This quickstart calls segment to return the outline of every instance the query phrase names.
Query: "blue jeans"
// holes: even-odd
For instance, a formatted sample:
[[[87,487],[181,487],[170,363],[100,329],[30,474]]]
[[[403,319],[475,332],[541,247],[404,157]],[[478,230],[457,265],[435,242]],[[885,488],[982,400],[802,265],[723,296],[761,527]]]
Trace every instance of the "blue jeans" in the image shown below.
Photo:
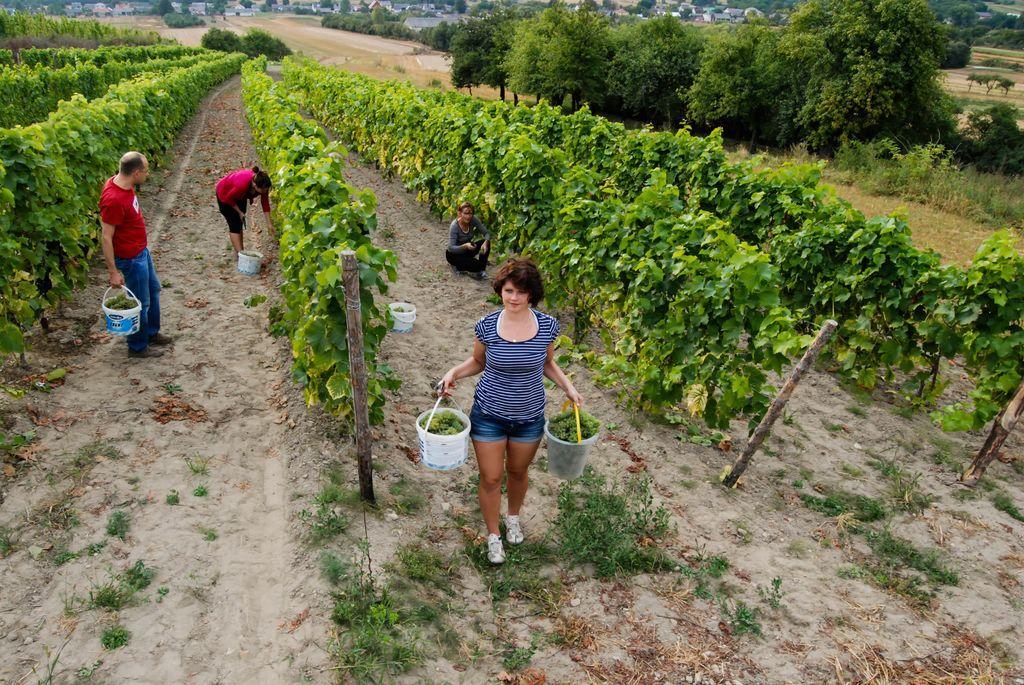
[[[521,421],[512,421],[484,413],[474,402],[470,415],[471,429],[471,438],[476,441],[487,442],[499,442],[504,441],[530,443],[539,442],[543,435],[545,420],[543,414],[538,417]]]
[[[148,347],[150,338],[160,331],[160,317],[159,294],[161,287],[149,249],[145,247],[135,258],[115,258],[115,265],[123,274],[126,286],[141,301],[140,327],[138,332],[127,337],[128,348],[133,351],[142,351]]]

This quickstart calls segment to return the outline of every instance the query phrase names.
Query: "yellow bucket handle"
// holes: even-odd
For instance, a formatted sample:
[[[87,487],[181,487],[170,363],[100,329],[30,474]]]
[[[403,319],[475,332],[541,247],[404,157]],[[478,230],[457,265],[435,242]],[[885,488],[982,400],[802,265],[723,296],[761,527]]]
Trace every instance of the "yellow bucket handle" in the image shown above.
[[[578,444],[582,444],[582,435],[580,418],[578,405],[570,400],[567,400],[562,407],[562,411],[566,410],[571,403],[575,412],[575,416],[577,432]]]

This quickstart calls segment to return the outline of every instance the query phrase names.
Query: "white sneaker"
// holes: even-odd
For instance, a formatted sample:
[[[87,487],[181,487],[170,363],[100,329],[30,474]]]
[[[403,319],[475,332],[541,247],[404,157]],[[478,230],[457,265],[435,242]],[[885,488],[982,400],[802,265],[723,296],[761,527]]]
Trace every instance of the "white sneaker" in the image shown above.
[[[488,551],[488,560],[493,564],[502,564],[505,560],[505,554],[500,536],[495,534],[490,534],[487,539]]]
[[[506,526],[506,539],[509,544],[516,545],[520,544],[524,541],[524,536],[518,515],[508,515],[505,520]]]

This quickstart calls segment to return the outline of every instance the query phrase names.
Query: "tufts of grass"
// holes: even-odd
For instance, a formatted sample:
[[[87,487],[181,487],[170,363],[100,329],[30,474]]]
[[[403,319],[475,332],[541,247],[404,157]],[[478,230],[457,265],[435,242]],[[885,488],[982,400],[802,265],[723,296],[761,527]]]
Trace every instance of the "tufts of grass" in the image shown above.
[[[127,512],[120,510],[115,510],[110,515],[107,522],[106,531],[109,536],[114,536],[124,541],[127,533],[130,528],[130,518]]]
[[[313,544],[322,544],[334,538],[348,529],[351,520],[340,510],[340,506],[334,496],[334,486],[328,485],[316,496],[315,501],[318,505],[316,509],[312,511],[305,509],[299,512],[299,518],[309,526],[308,537],[309,542]]]
[[[695,581],[694,595],[702,599],[711,600],[716,594],[713,581],[720,580],[730,566],[728,559],[720,555],[706,556],[702,551],[687,560],[687,565],[679,567],[678,571],[681,577]]]
[[[173,489],[166,495],[166,504],[173,506],[180,504],[180,495],[177,490]]]
[[[996,509],[1007,514],[1019,522],[1024,522],[1024,514],[1018,509],[1009,495],[1004,492],[998,492],[993,498],[993,504]]]
[[[452,561],[439,553],[419,544],[412,544],[400,548],[396,554],[395,572],[412,581],[429,585],[443,592],[452,593],[451,581],[455,571],[455,567]]]
[[[0,559],[5,558],[11,554],[16,548],[16,536],[14,531],[6,527],[0,527]]]
[[[836,489],[827,491],[826,496],[822,497],[805,493],[800,495],[801,500],[806,507],[823,514],[834,517],[847,513],[851,514],[860,522],[873,522],[884,518],[889,514],[882,502],[876,499]]]
[[[749,606],[741,600],[732,601],[723,598],[720,602],[720,609],[722,617],[728,622],[733,634],[738,635],[748,634],[756,636],[762,636],[762,628],[760,624],[760,610]]]
[[[633,479],[622,489],[607,486],[605,478],[588,467],[581,478],[562,484],[558,497],[559,512],[555,521],[562,554],[582,564],[593,563],[598,578],[609,578],[619,575],[663,571],[673,567],[674,563],[656,543],[668,534],[668,513],[663,506],[654,507],[650,479]]]
[[[120,625],[106,629],[101,636],[101,643],[104,648],[108,650],[113,650],[127,645],[131,638],[131,634],[127,629]]]
[[[528,539],[521,544],[506,546],[506,563],[495,566],[488,561],[486,541],[482,540],[468,542],[465,552],[471,564],[479,573],[494,602],[499,602],[514,598],[530,600],[547,613],[554,615],[558,612],[557,602],[562,592],[559,582],[546,578],[542,573],[543,566],[556,562],[557,550],[545,541]]]
[[[865,534],[868,543],[874,554],[885,563],[898,567],[905,566],[920,572],[931,582],[937,585],[957,585],[959,581],[958,574],[944,564],[942,555],[938,550],[932,549],[920,550],[908,540],[895,536],[888,530],[877,531],[869,530]]]
[[[530,664],[535,651],[532,647],[517,647],[509,646],[504,652],[502,664],[506,670],[514,672],[521,670]]]
[[[392,505],[395,511],[401,515],[410,515],[420,512],[426,506],[427,500],[421,489],[403,475],[388,488],[388,492],[394,499]]]
[[[204,485],[198,485],[193,491],[193,496],[198,497],[206,497],[209,493],[208,488]]]
[[[870,461],[870,466],[880,472],[888,480],[889,494],[890,498],[898,509],[912,513],[920,513],[929,507],[935,499],[933,495],[923,492],[920,485],[921,473],[910,474],[894,459],[877,458]]]
[[[347,561],[333,552],[326,550],[322,552],[320,559],[320,566],[321,572],[324,578],[331,586],[338,586],[351,570]]]
[[[130,604],[136,593],[146,588],[150,585],[156,571],[151,568],[147,568],[143,562],[139,560],[119,574],[112,574],[107,581],[99,585],[94,585],[90,590],[88,604],[93,608],[100,608],[116,611]]]
[[[82,552],[76,552],[65,549],[55,554],[53,558],[53,562],[55,566],[61,566],[80,557]]]
[[[206,457],[202,457],[198,453],[190,457],[182,457],[189,470],[194,475],[200,475],[204,476],[209,475],[209,465],[210,459]]]
[[[206,527],[200,526],[199,525],[198,530],[202,535],[204,540],[211,542],[217,540],[218,534],[214,529]]]

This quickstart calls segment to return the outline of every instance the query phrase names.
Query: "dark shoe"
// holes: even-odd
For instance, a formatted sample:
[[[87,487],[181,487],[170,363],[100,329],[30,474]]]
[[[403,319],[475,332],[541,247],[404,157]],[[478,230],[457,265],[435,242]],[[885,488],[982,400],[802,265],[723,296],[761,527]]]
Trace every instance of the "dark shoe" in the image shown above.
[[[158,346],[171,344],[175,341],[173,337],[161,333],[157,333],[149,338],[149,345],[158,345]]]
[[[128,358],[155,358],[163,356],[164,352],[161,350],[155,349],[151,347],[148,347],[140,351],[128,350]]]
[[[487,277],[487,271],[481,271],[479,272],[471,272],[472,277],[477,280],[485,280]]]

